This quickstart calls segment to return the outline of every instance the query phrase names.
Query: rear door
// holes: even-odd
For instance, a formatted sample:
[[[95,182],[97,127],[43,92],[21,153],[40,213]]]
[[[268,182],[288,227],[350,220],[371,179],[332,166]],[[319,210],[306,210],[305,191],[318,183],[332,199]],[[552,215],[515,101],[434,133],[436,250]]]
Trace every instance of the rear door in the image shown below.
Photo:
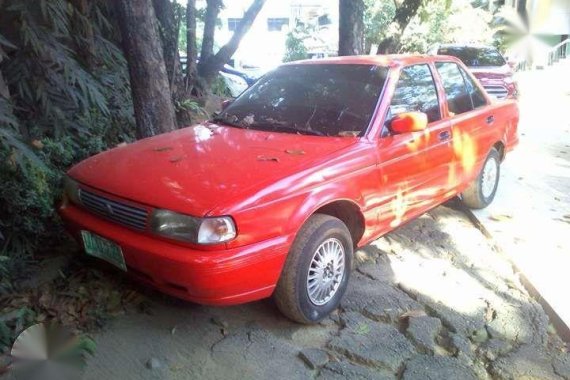
[[[447,172],[452,157],[451,140],[452,136],[449,122],[442,119],[442,111],[431,68],[428,64],[417,64],[402,68],[386,118],[386,122],[378,143],[380,160],[379,168],[382,181],[380,189],[382,198],[386,201],[386,209],[381,210],[379,216],[382,225],[394,227],[406,220],[425,211],[439,203],[441,195],[446,191]],[[389,126],[392,119],[399,113],[418,111],[428,114],[428,126],[425,131],[400,134],[391,133]]]
[[[495,116],[489,112],[488,101],[479,86],[461,66],[454,62],[436,62],[435,66],[444,88],[447,105],[446,109],[451,123],[453,147],[452,154],[452,162],[450,167],[448,180],[450,187],[456,189],[469,182],[478,174],[481,165],[487,154],[490,147],[483,143],[486,132],[495,122]]]

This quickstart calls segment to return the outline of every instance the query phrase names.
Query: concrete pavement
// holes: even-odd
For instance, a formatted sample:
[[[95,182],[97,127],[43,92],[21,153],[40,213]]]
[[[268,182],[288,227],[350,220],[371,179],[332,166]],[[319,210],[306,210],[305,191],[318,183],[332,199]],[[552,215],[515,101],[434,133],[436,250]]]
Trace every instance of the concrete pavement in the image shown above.
[[[509,154],[503,164],[498,192],[494,201],[488,208],[474,212],[499,245],[542,297],[554,310],[565,325],[570,327],[570,298],[568,291],[570,264],[570,66],[551,69],[521,73],[519,79],[522,96],[520,102],[521,118],[520,127],[520,144],[516,150]],[[566,339],[570,339],[570,335],[564,326],[557,326]]]

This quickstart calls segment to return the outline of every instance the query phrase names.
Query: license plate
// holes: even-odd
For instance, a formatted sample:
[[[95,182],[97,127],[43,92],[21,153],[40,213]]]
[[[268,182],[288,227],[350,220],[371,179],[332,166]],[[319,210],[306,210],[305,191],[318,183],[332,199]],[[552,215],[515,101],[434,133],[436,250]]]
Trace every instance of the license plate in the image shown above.
[[[106,261],[112,264],[122,270],[127,271],[126,265],[121,247],[117,244],[109,240],[88,231],[81,231],[85,252],[89,255]]]

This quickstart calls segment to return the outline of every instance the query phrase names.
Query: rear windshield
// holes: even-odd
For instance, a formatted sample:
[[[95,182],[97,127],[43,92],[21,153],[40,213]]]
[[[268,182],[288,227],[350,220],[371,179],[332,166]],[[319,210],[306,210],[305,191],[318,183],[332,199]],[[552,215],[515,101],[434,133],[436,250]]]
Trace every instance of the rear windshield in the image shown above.
[[[438,50],[438,55],[450,55],[458,58],[467,66],[475,67],[492,66],[502,66],[506,63],[504,59],[497,49],[493,48],[456,47],[443,47]]]
[[[388,72],[388,68],[371,65],[332,64],[303,64],[282,66],[262,77],[257,83],[247,90],[217,117],[216,121],[237,127],[278,132],[327,136],[362,136],[366,131],[385,83]]]

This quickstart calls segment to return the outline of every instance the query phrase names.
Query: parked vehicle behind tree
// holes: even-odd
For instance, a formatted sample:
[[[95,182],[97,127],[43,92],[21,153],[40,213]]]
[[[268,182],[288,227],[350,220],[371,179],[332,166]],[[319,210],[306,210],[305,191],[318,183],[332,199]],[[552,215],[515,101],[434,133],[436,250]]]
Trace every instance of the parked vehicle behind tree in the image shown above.
[[[500,163],[517,142],[518,109],[515,101],[493,102],[457,58],[434,56],[371,56],[322,59],[284,65],[261,78],[211,121],[101,153],[70,169],[64,199],[59,211],[72,234],[82,242],[87,253],[107,261],[136,278],[174,296],[204,304],[223,305],[237,304],[274,296],[281,311],[290,318],[301,323],[314,323],[324,318],[337,307],[348,285],[355,250],[458,194],[469,207],[484,208],[494,199],[499,179]]]

